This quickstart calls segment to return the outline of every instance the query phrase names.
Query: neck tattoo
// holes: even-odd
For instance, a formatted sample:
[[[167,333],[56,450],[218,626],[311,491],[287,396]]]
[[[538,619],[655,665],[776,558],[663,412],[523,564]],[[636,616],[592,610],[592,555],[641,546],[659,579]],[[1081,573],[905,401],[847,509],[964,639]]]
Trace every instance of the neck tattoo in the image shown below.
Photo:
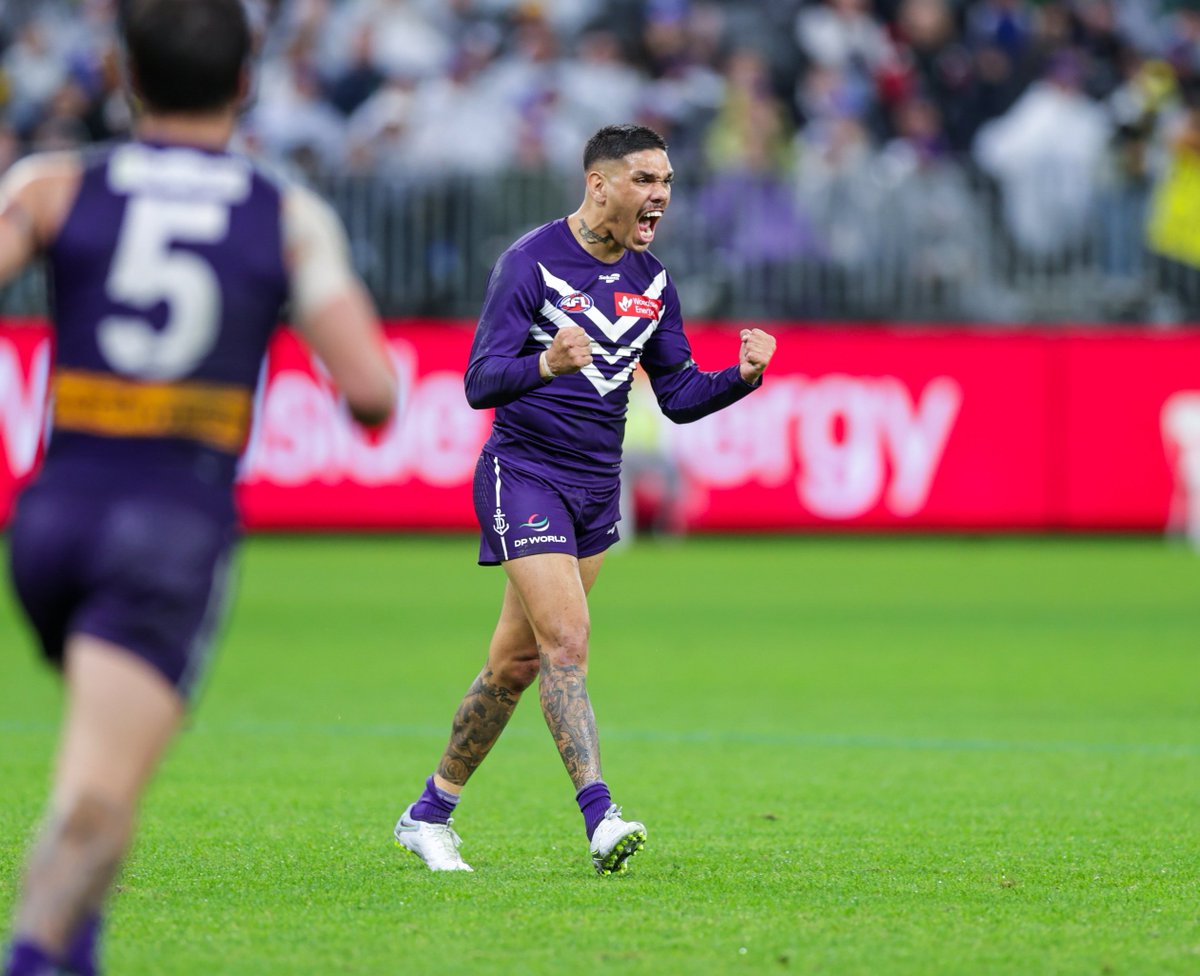
[[[611,233],[601,236],[591,229],[581,217],[580,222],[579,234],[585,242],[593,244],[605,244],[612,243],[614,240]]]

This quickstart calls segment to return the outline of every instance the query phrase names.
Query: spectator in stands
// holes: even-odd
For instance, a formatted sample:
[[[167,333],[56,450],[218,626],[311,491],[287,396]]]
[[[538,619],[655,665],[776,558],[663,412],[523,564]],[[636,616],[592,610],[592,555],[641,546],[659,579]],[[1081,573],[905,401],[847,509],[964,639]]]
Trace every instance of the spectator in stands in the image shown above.
[[[639,534],[647,533],[660,537],[678,538],[686,533],[687,475],[671,447],[671,426],[662,414],[645,371],[639,368],[634,374],[630,390],[623,445],[620,511],[617,534],[621,538],[616,547],[625,547]]]
[[[30,143],[35,151],[46,151],[72,149],[77,148],[91,141],[89,131],[84,119],[89,113],[90,103],[87,93],[75,79],[67,78],[46,102],[39,121],[30,135]]]
[[[412,170],[410,133],[415,96],[415,82],[408,79],[393,79],[378,89],[357,108],[347,121],[347,148],[346,167],[351,173],[385,176],[390,173],[403,174]]]
[[[640,33],[638,60],[651,80],[643,94],[641,120],[668,137],[675,162],[684,170],[697,166],[702,156],[703,134],[723,98],[725,83],[721,73],[723,21],[707,7],[693,9],[689,3],[668,1],[647,4]]]
[[[582,34],[576,44],[570,67],[560,76],[560,88],[571,111],[586,132],[595,131],[614,118],[635,118],[648,79],[624,55],[619,37],[614,30],[597,27]]]
[[[550,169],[565,173],[576,171],[577,162],[570,148],[585,141],[589,133],[581,115],[564,91],[571,78],[587,80],[603,94],[602,77],[590,78],[585,67],[564,61],[563,40],[540,9],[532,8],[521,17],[510,40],[510,45],[488,72],[485,84],[506,106],[518,114],[518,127],[510,161],[525,170]]]
[[[802,214],[790,176],[794,149],[790,119],[785,107],[770,89],[768,66],[759,52],[742,48],[732,53],[726,65],[726,97],[707,132],[705,143],[707,169],[713,174],[700,192],[697,207],[703,226],[712,236],[712,245],[723,260],[725,278],[751,280],[757,308],[740,307],[742,313],[789,314],[787,281],[796,262],[816,257],[822,250],[809,223]]]
[[[859,91],[859,98],[873,98],[878,76],[895,56],[885,28],[870,14],[868,0],[828,0],[823,4],[806,5],[798,12],[795,28],[800,49],[814,65],[840,72],[849,84]]]
[[[8,90],[8,115],[17,130],[25,134],[32,133],[43,117],[47,104],[67,79],[67,64],[64,52],[56,46],[49,25],[39,19],[32,19],[19,30],[15,40],[4,54],[2,64]]]
[[[877,218],[884,267],[897,269],[881,283],[891,296],[887,305],[903,312],[906,302],[933,296],[948,317],[966,319],[989,318],[989,312],[981,304],[987,225],[971,192],[965,172],[954,162],[938,106],[916,94],[897,106],[892,117],[893,136],[879,155],[876,181],[885,188]]]
[[[885,91],[885,102],[903,112],[910,104],[929,105],[939,116],[938,128],[945,133],[950,146],[962,151],[968,147],[974,128],[970,102],[967,95],[975,80],[975,67],[970,53],[958,33],[948,0],[903,0],[898,10],[896,30],[898,49],[892,70],[884,74],[885,80],[891,80],[890,91]]]
[[[360,30],[364,20],[372,23],[372,51],[375,67],[386,77],[433,77],[444,72],[453,53],[450,40],[435,27],[427,9],[429,5],[412,0],[349,0],[343,5],[348,9],[345,15]]]
[[[667,134],[681,172],[702,173],[715,133],[733,131],[716,117],[727,97],[723,67],[730,52],[753,47],[767,63],[768,87],[787,104],[782,122],[766,120],[768,143],[780,129],[799,129],[795,151],[782,163],[820,231],[824,252],[847,268],[861,268],[877,245],[884,200],[876,176],[888,181],[916,143],[902,125],[924,126],[933,117],[952,156],[918,168],[921,180],[954,166],[969,174],[975,161],[1003,187],[1006,226],[1022,253],[1049,262],[1090,234],[1087,215],[1099,212],[1092,174],[1105,168],[1117,174],[1114,191],[1103,198],[1104,238],[1105,267],[1140,268],[1142,253],[1117,246],[1143,204],[1149,175],[1131,176],[1145,147],[1163,144],[1155,134],[1131,130],[1125,116],[1105,124],[1105,112],[1127,109],[1139,64],[1162,60],[1184,86],[1200,75],[1200,4],[1188,0],[1156,5],[1136,0],[606,0],[246,0],[262,44],[262,67],[240,145],[320,181],[340,172],[419,181],[447,173],[495,175],[516,170],[557,180],[557,168],[574,165],[562,150],[611,119],[636,118]],[[0,0],[0,121],[16,139],[16,153],[120,137],[130,129],[112,41],[116,0]],[[1033,190],[1037,170],[1086,166],[1085,178],[1050,177],[1046,208]],[[1081,137],[1060,138],[1056,120],[1066,120]],[[728,182],[729,167],[716,166],[713,179]],[[680,194],[681,210],[704,196]],[[726,190],[717,185],[706,200],[718,200]]]
[[[988,121],[1006,113],[1020,96],[1026,85],[1022,72],[1007,51],[997,44],[987,44],[973,51],[973,74],[969,88],[964,94],[957,113],[958,124],[951,137],[956,152],[967,156],[979,128]]]
[[[1113,4],[1108,0],[1079,0],[1074,6],[1074,46],[1086,56],[1085,89],[1093,98],[1102,99],[1110,95],[1122,80],[1122,65],[1129,45],[1119,36]]]
[[[969,5],[967,13],[967,39],[973,47],[996,47],[1014,64],[1022,62],[1031,46],[1035,15],[1034,8],[1021,0],[980,0]]]
[[[1111,126],[1105,112],[1082,92],[1082,62],[1077,52],[1064,51],[1053,60],[1044,78],[1030,87],[1007,114],[986,124],[978,133],[973,150],[975,159],[1000,185],[1006,226],[1019,250],[1029,256],[1054,259],[1081,242],[1092,214],[1099,172],[1103,164]]]
[[[1162,151],[1164,158],[1151,201],[1147,234],[1147,246],[1155,258],[1154,275],[1166,301],[1173,303],[1167,315],[1172,319],[1195,320],[1200,313],[1200,238],[1195,231],[1200,217],[1200,80],[1191,79],[1182,90],[1182,109],[1164,126]]]
[[[1144,60],[1129,48],[1123,52],[1120,66],[1125,78],[1104,103],[1112,119],[1113,135],[1110,151],[1111,177],[1100,204],[1106,217],[1100,243],[1100,263],[1107,278],[1116,279],[1116,287],[1125,287],[1143,295],[1146,290],[1140,280],[1143,261],[1143,240],[1149,191],[1155,177],[1156,158],[1163,155],[1159,141],[1166,119],[1177,110],[1179,91],[1174,72],[1166,62],[1158,59]]]
[[[795,175],[797,193],[805,212],[811,217],[828,259],[835,270],[849,274],[857,273],[874,252],[878,237],[876,219],[883,188],[873,175],[876,152],[865,120],[872,105],[860,88],[836,68],[814,67],[807,75],[800,102],[807,122],[797,136],[797,163]]]
[[[755,157],[755,168],[783,170],[789,167],[791,152],[791,128],[786,109],[771,89],[768,65],[762,55],[753,49],[741,48],[733,52],[726,61],[724,73],[725,91],[716,116],[707,130],[705,143],[708,167],[715,171],[737,168],[749,157]]]
[[[332,169],[342,163],[346,124],[341,116],[325,98],[314,58],[314,37],[301,32],[292,39],[282,57],[264,65],[258,80],[258,99],[247,119],[247,124],[268,154],[309,174]]]
[[[446,75],[423,80],[415,88],[412,114],[411,159],[417,175],[438,175],[448,173],[494,174],[505,170],[516,157],[520,118],[517,106],[502,97],[501,86],[494,83],[494,67],[488,56],[479,50],[463,49],[456,53]]]
[[[326,96],[332,105],[345,116],[349,116],[372,96],[385,82],[386,76],[377,66],[374,59],[372,26],[368,23],[360,26],[354,35],[350,61],[326,80],[325,87]]]
[[[1188,2],[1181,2],[1168,9],[1162,23],[1163,29],[1162,52],[1181,78],[1188,79],[1195,77],[1200,67],[1200,9]]]

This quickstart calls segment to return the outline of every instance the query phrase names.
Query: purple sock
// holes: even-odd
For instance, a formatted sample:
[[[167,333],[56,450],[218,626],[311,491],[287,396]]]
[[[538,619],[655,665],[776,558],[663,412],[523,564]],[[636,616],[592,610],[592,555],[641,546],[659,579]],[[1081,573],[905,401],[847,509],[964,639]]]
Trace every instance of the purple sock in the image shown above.
[[[598,780],[587,785],[578,791],[576,798],[584,818],[587,835],[590,841],[598,825],[603,819],[612,802],[608,786],[603,780]]]
[[[55,976],[57,968],[52,958],[42,949],[30,940],[17,940],[12,944],[5,965],[4,976]]]
[[[424,790],[417,802],[413,805],[410,815],[414,820],[432,823],[445,824],[449,821],[459,800],[458,795],[439,789],[435,784],[433,775],[427,778]]]
[[[97,946],[101,924],[101,918],[97,913],[87,917],[76,932],[68,947],[64,957],[64,965],[68,971],[79,976],[97,976]]]

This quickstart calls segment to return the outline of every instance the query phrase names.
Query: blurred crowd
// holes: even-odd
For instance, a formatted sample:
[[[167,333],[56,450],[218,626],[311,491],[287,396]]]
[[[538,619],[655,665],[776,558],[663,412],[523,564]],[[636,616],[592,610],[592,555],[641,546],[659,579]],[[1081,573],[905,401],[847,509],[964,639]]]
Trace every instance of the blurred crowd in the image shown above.
[[[421,168],[491,172],[510,167],[576,167],[580,142],[601,123],[637,118],[662,128],[682,162],[716,171],[741,166],[766,170],[794,165],[804,156],[835,166],[870,148],[923,157],[973,153],[986,168],[1004,172],[1035,146],[1078,170],[1112,137],[1129,135],[1174,92],[1187,90],[1200,71],[1200,0],[688,0],[249,0],[262,37],[263,61],[244,134],[250,144],[268,155],[317,166],[366,171]],[[120,94],[113,0],[6,0],[0,37],[4,134],[7,152],[82,143],[122,133],[130,120]]]
[[[578,170],[582,143],[602,123],[640,120],[666,135],[676,169],[700,181],[695,203],[732,258],[761,266],[810,259],[851,267],[891,231],[942,276],[971,259],[980,179],[996,189],[1006,232],[1021,252],[1051,261],[1079,236],[1100,205],[1122,206],[1126,189],[1151,186],[1179,147],[1200,146],[1200,0],[540,0],[250,0],[264,55],[240,137],[244,148],[308,176],[331,172],[399,176]],[[114,0],[2,0],[0,168],[24,152],[103,140],[127,132],[131,111],[119,93],[120,65],[114,38]],[[891,223],[840,219],[868,209]]]

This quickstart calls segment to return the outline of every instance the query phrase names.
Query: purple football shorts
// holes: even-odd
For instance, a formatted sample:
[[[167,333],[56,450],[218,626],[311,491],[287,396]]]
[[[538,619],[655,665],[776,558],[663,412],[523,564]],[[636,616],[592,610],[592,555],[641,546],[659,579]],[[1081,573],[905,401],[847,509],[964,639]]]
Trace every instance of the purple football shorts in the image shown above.
[[[149,662],[186,700],[205,668],[221,613],[237,534],[234,524],[169,497],[90,490],[86,487],[35,483],[20,497],[10,529],[10,562],[17,596],[40,641],[44,656],[61,669],[66,641],[72,634],[88,634],[116,644]]]
[[[474,503],[481,530],[479,565],[494,565],[526,555],[548,552],[566,553],[581,558],[601,553],[619,540],[618,532],[620,493],[619,479],[614,478],[611,485],[598,489],[551,482],[527,469],[516,468],[484,450],[477,464],[474,481]]]

